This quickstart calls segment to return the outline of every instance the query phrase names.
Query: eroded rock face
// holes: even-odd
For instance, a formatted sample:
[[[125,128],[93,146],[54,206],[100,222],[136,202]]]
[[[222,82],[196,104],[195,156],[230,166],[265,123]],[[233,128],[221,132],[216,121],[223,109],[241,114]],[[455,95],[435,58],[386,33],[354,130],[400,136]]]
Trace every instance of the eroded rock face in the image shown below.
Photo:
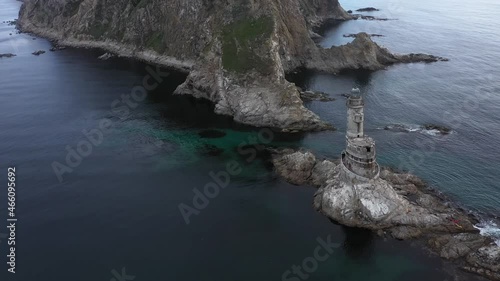
[[[235,121],[256,126],[268,126],[288,131],[303,130],[323,130],[332,128],[304,106],[297,87],[285,79],[285,73],[301,68],[325,71],[334,73],[346,69],[363,69],[376,70],[398,62],[437,61],[437,57],[422,55],[401,56],[392,54],[377,45],[365,34],[360,34],[351,44],[324,50],[314,43],[312,30],[328,22],[348,20],[355,18],[344,11],[337,0],[254,0],[211,0],[119,0],[115,1],[95,0],[26,0],[21,8],[18,26],[23,30],[56,40],[58,44],[80,47],[97,47],[122,57],[132,57],[189,72],[187,80],[176,90],[175,94],[186,94],[213,101],[217,113],[232,116]]]
[[[493,243],[492,239],[480,235],[474,227],[474,221],[465,212],[453,207],[436,195],[430,192],[423,181],[414,175],[396,172],[384,167],[380,173],[380,178],[367,181],[358,181],[347,178],[339,164],[329,160],[318,160],[311,152],[288,150],[273,150],[274,155],[272,159],[277,173],[292,184],[301,185],[307,184],[320,187],[314,196],[314,207],[319,211],[338,223],[348,226],[366,228],[376,231],[382,235],[386,233],[397,239],[425,239],[430,250],[447,259],[456,261],[459,266],[467,271],[479,274],[493,280],[500,280],[500,247]]]
[[[279,175],[280,175],[287,181],[293,184],[300,185],[308,184],[310,180],[313,170],[316,164],[316,159],[314,155],[308,151],[304,153],[295,153],[276,155],[273,156],[273,163]]]

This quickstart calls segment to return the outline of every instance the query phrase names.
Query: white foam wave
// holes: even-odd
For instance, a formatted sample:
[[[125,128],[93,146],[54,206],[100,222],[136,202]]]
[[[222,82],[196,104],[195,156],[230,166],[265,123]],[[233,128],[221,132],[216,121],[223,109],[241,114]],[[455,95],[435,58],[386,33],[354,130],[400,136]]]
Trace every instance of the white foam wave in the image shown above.
[[[488,236],[495,240],[495,242],[499,247],[500,245],[500,226],[496,225],[498,224],[492,221],[487,221],[489,222],[484,222],[477,225],[474,227],[480,230],[480,234],[484,236]]]
[[[437,136],[441,135],[446,134],[437,129],[426,129],[425,126],[413,124],[392,124],[384,127],[385,130],[389,130],[397,132],[409,132],[411,133],[415,132],[429,135],[433,136]],[[453,130],[448,133],[453,133]]]

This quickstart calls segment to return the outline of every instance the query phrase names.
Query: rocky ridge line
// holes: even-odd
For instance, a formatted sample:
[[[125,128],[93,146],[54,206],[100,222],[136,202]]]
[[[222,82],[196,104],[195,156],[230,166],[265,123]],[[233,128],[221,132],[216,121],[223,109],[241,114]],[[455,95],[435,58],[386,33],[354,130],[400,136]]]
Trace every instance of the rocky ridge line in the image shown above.
[[[335,73],[350,69],[378,70],[395,63],[420,62],[436,62],[444,59],[424,54],[396,55],[377,45],[365,34],[359,34],[353,42],[344,46],[322,49],[311,39],[312,31],[328,23],[356,19],[343,10],[337,0],[261,0],[251,1],[239,0],[223,1],[191,0],[131,0],[115,1],[93,0],[26,0],[22,6],[17,24],[22,31],[29,32],[58,41],[59,46],[102,48],[111,53],[124,57],[131,57],[188,72],[188,78],[175,92],[209,100],[215,103],[215,113],[232,116],[237,122],[260,127],[270,127],[285,131],[299,131],[324,130],[334,128],[305,107],[296,86],[285,79],[285,74],[300,68]]]

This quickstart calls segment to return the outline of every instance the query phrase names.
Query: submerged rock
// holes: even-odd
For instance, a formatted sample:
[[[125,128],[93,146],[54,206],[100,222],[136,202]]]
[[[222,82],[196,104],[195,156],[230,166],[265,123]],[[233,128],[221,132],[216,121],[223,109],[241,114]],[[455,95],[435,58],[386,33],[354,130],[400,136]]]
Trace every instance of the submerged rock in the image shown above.
[[[205,144],[201,149],[201,153],[205,155],[212,156],[217,156],[221,155],[224,151],[223,149],[218,147],[214,145],[209,144]]]

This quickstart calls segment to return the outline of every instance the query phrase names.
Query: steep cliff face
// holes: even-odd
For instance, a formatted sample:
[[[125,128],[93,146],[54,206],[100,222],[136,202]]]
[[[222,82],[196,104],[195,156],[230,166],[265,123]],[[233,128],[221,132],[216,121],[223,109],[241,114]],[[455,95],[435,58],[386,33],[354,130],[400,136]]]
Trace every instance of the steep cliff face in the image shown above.
[[[124,56],[129,56],[164,65],[171,66],[190,73],[185,83],[176,90],[176,94],[187,94],[214,101],[216,113],[233,116],[237,122],[258,126],[267,126],[287,130],[319,130],[331,128],[316,115],[304,107],[297,88],[285,79],[285,73],[300,67],[331,72],[336,72],[345,69],[379,69],[389,64],[404,61],[403,57],[393,55],[372,42],[368,36],[361,35],[350,45],[328,49],[320,49],[310,37],[311,29],[327,21],[352,19],[335,0],[112,0],[26,0],[20,11],[19,27],[23,30],[56,40],[61,44],[76,46],[100,47]],[[408,61],[420,61],[423,57],[413,56]]]

